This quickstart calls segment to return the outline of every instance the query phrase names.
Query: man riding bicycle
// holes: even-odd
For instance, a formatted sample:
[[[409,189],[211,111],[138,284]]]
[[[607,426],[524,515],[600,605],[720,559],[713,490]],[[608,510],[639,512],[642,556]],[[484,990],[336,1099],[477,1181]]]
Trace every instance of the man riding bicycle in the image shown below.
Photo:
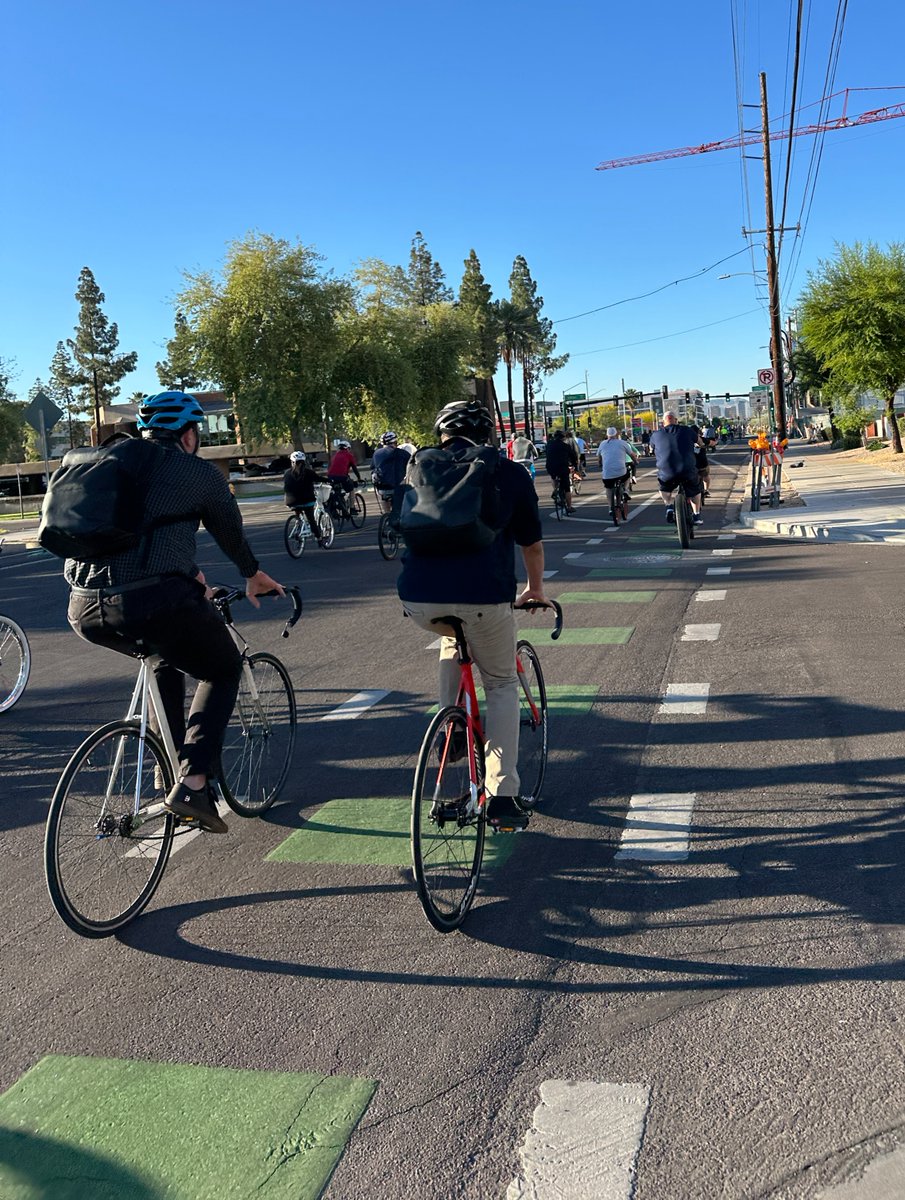
[[[498,494],[494,540],[475,552],[439,556],[418,554],[406,548],[397,587],[406,614],[431,635],[441,632],[439,706],[455,704],[460,677],[452,628],[434,623],[437,618],[453,615],[461,620],[472,657],[480,671],[486,695],[486,782],[489,824],[500,831],[525,829],[529,819],[518,804],[519,695],[516,668],[516,629],[513,606],[516,597],[515,544],[520,546],[529,580],[517,600],[546,603],[543,582],[544,553],[537,498],[532,481],[520,464],[499,458],[494,479]],[[441,447],[455,456],[490,441],[495,423],[486,408],[474,399],[451,402],[438,415],[434,428]]]
[[[697,429],[679,425],[676,412],[668,411],[663,414],[663,427],[652,434],[650,443],[655,455],[660,495],[666,507],[667,520],[672,522],[676,520],[672,494],[681,482],[684,486],[685,494],[691,502],[694,514],[694,524],[703,524],[703,518],[700,514],[702,487],[699,480],[695,457],[695,448],[700,440]]]
[[[563,498],[568,515],[574,512],[571,498],[572,494],[571,471],[578,470],[578,455],[574,443],[566,438],[563,430],[557,429],[547,444],[546,453],[546,468]]]
[[[394,495],[403,482],[410,457],[409,452],[399,447],[397,434],[393,431],[386,431],[381,438],[381,444],[372,457],[371,472],[372,482],[380,500],[384,512],[392,511]]]
[[[631,471],[627,463],[636,464],[638,457],[632,446],[620,437],[616,428],[611,426],[606,429],[606,441],[599,446],[598,456],[600,460],[603,484],[608,496],[611,518],[615,519],[614,491],[618,483],[627,483]]]
[[[146,529],[138,545],[93,563],[67,559],[63,574],[72,588],[67,615],[74,630],[87,641],[127,655],[152,654],[161,656],[154,672],[179,758],[179,780],[163,801],[167,809],[211,832],[226,833],[227,825],[219,816],[209,780],[216,775],[224,735],[236,700],[242,667],[240,653],[209,597],[204,577],[196,563],[196,533],[200,521],[246,580],[246,596],[258,608],[257,597],[275,590],[282,597],[284,589],[261,569],[244,536],[241,514],[225,478],[215,464],[196,457],[199,445],[199,422],[205,417],[195,396],[169,390],[143,400],[138,411],[138,429],[157,449],[157,460],[152,466],[145,499]],[[184,702],[186,673],[199,681],[186,724]]]

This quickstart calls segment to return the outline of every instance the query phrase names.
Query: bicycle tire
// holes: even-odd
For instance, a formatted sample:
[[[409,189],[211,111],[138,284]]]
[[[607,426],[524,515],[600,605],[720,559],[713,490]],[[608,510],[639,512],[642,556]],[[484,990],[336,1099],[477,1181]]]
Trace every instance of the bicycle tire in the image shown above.
[[[471,795],[468,753],[451,761],[447,749],[453,738],[460,743],[467,738],[467,718],[464,710],[456,705],[440,709],[427,728],[418,757],[412,795],[411,844],[414,878],[418,896],[427,920],[438,932],[451,932],[462,924],[474,900],[481,869],[486,829],[486,803],[475,814],[467,811]],[[484,769],[483,746],[476,741],[474,745],[476,776],[483,791]],[[437,811],[437,805],[444,805],[449,815]]]
[[[623,521],[627,521],[629,506],[629,495],[624,486],[621,492],[620,503],[621,516]]]
[[[159,803],[174,784],[172,768],[160,737],[148,728],[145,733],[140,779],[138,773],[141,734],[137,721],[115,721],[100,728],[86,738],[71,757],[57,784],[47,819],[44,848],[45,879],[54,909],[69,928],[88,939],[109,936],[126,925],[146,907],[160,883],[171,850],[175,824],[174,816],[162,810],[134,827],[134,800],[136,791],[150,803]],[[155,768],[159,768],[159,787],[155,789]]]
[[[27,637],[21,627],[12,618],[0,615],[0,713],[8,711],[18,701],[25,689],[30,675],[31,661],[30,648]]]
[[[581,476],[577,475],[572,477],[572,490],[575,496],[580,495],[583,481]]]
[[[302,534],[302,518],[298,516],[290,516],[285,523],[283,534],[285,547],[290,557],[294,559],[300,558],[305,548],[306,538]]]
[[[557,490],[553,497],[554,503],[554,511],[557,521],[562,521],[565,516],[565,505],[561,493]]]
[[[346,514],[344,506],[341,500],[337,497],[336,493],[332,493],[327,502],[326,507],[326,512],[331,518],[336,532],[342,532],[346,518]]]
[[[248,655],[245,662],[252,673],[258,694],[255,700],[244,666],[236,703],[224,740],[219,773],[220,789],[229,807],[241,817],[256,817],[267,811],[277,799],[289,772],[295,742],[297,714],[294,692],[288,671],[280,660],[266,651]]]
[[[384,513],[380,518],[378,525],[378,544],[381,555],[387,561],[392,561],[397,556],[399,547],[399,534],[392,522],[391,515]]]
[[[683,549],[689,549],[693,528],[688,515],[688,503],[683,489],[680,487],[676,493],[674,500],[674,508],[678,537],[680,545]]]
[[[333,521],[330,515],[325,510],[319,514],[318,521],[318,545],[324,549],[329,549],[334,544],[335,536],[335,529]]]
[[[356,491],[351,497],[349,504],[349,519],[354,529],[359,529],[363,527],[366,517],[367,508],[364,497]]]
[[[546,769],[548,750],[548,714],[546,689],[538,655],[531,643],[523,639],[517,642],[517,660],[520,665],[518,673],[519,687],[519,745],[517,767],[519,778],[519,806],[529,812],[538,806]]]

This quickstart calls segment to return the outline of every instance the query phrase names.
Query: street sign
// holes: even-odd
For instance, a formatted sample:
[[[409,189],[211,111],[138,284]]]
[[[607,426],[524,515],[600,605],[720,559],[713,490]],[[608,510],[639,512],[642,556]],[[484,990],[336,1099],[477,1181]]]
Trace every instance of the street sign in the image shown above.
[[[63,416],[63,412],[43,391],[39,391],[23,412],[24,419],[38,432],[43,434],[51,429],[59,420]]]
[[[586,400],[585,393],[579,394],[564,394],[563,398],[564,402],[570,403],[573,402],[582,402]]]
[[[772,387],[767,385],[753,385],[750,389],[751,393],[755,393],[766,392],[772,391]]]
[[[767,368],[758,370],[757,375],[759,384],[769,386],[774,383],[774,372],[772,368]]]

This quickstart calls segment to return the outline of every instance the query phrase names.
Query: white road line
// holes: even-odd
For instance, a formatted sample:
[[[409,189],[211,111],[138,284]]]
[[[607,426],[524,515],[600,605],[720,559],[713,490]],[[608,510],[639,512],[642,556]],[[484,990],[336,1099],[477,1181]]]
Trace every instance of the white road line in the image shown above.
[[[543,573],[543,578],[548,579],[554,577],[559,571],[555,570],[545,570]]]
[[[388,694],[389,690],[366,690],[356,694],[332,711],[320,718],[321,721],[348,720],[358,718],[368,709],[376,704]]]
[[[717,541],[730,541],[735,540],[737,535],[733,533],[728,534],[721,534],[717,535]]]
[[[603,540],[602,538],[596,538],[592,539],[589,539],[586,544],[589,545],[598,545],[602,544]]]
[[[508,1187],[505,1200],[624,1200],[630,1200],[634,1190],[635,1162],[642,1143],[651,1090],[645,1085],[582,1081],[547,1080],[539,1086],[540,1102],[532,1115],[532,1124],[519,1151],[521,1174]]]
[[[579,558],[583,556],[583,552],[572,552],[565,555],[565,559],[575,559]]]
[[[618,861],[686,861],[689,854],[689,830],[696,797],[694,793],[660,793],[656,794],[639,794],[631,797],[619,849],[614,857]]]
[[[705,713],[709,694],[709,683],[684,683],[667,685],[666,693],[658,710],[659,714],[676,715],[701,715]]]
[[[442,638],[438,637],[424,648],[427,650],[438,650],[441,646],[442,642]]]
[[[711,550],[711,556],[718,556],[727,557],[733,555],[735,549],[731,548],[719,548]]]
[[[720,601],[726,598],[727,592],[725,589],[717,590],[702,590],[697,592],[692,599],[696,602],[707,602]]]
[[[706,569],[706,575],[728,575],[732,572],[730,567],[710,567]]]
[[[156,857],[160,845],[159,838],[150,838],[139,842],[125,853],[125,857],[135,857],[147,855],[152,855]],[[202,834],[201,828],[195,828],[184,833],[180,832],[174,837],[170,853],[170,857],[184,849],[186,845]]]
[[[680,641],[714,641],[718,639],[721,627],[721,624],[686,624]]]

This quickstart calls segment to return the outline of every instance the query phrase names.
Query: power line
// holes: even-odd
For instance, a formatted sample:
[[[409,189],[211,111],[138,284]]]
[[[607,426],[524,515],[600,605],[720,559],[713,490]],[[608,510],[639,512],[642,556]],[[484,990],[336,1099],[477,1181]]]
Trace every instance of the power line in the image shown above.
[[[792,88],[789,121],[789,131],[782,205],[779,230],[779,243],[777,251],[777,262],[781,257],[786,213],[790,182],[793,153],[793,140],[795,120],[795,109],[798,90],[803,10],[804,0],[798,0],[794,58],[792,74]]]
[[[761,313],[760,309],[756,308],[714,322],[667,334],[656,337],[619,345],[606,347],[591,351],[581,352],[571,354],[570,358],[580,357],[648,344],[698,331],[735,320],[756,313]]]
[[[678,284],[701,276],[742,253],[747,253],[748,246],[721,259],[714,263],[691,274],[669,282],[645,293],[630,297],[575,315],[553,321],[554,325],[563,323],[591,315],[654,295]]]

